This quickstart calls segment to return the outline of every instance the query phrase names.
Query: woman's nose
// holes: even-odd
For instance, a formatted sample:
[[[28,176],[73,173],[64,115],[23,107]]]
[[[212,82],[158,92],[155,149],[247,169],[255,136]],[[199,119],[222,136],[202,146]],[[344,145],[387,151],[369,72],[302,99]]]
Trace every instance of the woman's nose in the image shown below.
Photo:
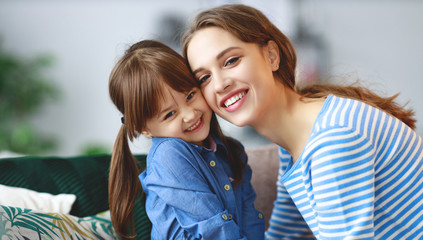
[[[215,92],[219,93],[223,92],[227,90],[230,85],[231,87],[232,82],[231,78],[222,76],[223,75],[214,75],[214,81],[212,81],[214,84]]]

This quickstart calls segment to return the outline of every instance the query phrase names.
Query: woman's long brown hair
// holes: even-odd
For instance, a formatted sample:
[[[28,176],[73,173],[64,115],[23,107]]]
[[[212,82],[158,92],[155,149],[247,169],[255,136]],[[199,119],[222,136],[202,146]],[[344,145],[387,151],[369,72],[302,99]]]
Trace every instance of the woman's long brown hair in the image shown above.
[[[357,99],[383,110],[388,113],[396,117],[415,130],[415,123],[414,112],[410,109],[405,109],[394,101],[399,94],[388,97],[383,97],[376,94],[366,88],[358,86],[344,86],[332,84],[318,84],[296,89],[295,81],[296,61],[297,61],[295,49],[289,39],[273,24],[269,20],[262,12],[254,8],[240,4],[232,4],[230,5],[224,5],[206,10],[198,14],[183,36],[182,41],[182,52],[186,59],[187,55],[187,48],[194,34],[201,29],[213,26],[222,28],[235,36],[242,41],[250,43],[255,43],[262,47],[266,45],[269,40],[275,41],[279,48],[280,63],[278,71],[275,72],[275,79],[281,82],[286,87],[295,91],[299,94],[305,97],[324,97],[330,94],[342,97]]]
[[[139,178],[141,171],[137,166],[137,162],[130,150],[128,140],[133,141],[146,126],[146,122],[158,113],[160,104],[165,93],[164,89],[168,86],[177,91],[187,93],[199,85],[190,72],[183,57],[167,46],[159,42],[151,40],[145,40],[132,45],[126,52],[122,58],[117,62],[110,75],[109,82],[109,93],[113,102],[124,117],[124,123],[121,127],[114,145],[112,154],[109,177],[109,206],[113,225],[116,231],[122,239],[131,239],[136,237],[134,228],[133,211],[135,202],[142,190]],[[229,150],[228,161],[234,175],[235,183],[240,183],[245,165],[241,158],[242,149],[240,145],[233,139],[223,134],[217,121],[216,114],[212,114],[210,133],[222,141]]]

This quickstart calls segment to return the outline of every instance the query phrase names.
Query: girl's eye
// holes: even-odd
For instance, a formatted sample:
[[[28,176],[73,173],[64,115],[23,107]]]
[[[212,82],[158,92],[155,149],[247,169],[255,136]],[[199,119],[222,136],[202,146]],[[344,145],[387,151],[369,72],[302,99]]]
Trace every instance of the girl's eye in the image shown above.
[[[200,85],[207,81],[210,77],[210,75],[204,75],[200,77],[198,81],[199,81]]]
[[[224,66],[229,66],[235,64],[239,59],[239,57],[234,57],[229,59],[225,62]]]
[[[165,120],[171,117],[175,114],[175,111],[174,111],[167,113],[164,118],[164,120]]]
[[[188,94],[186,100],[187,98],[187,101],[191,100],[195,95],[195,93],[197,92],[193,91]]]

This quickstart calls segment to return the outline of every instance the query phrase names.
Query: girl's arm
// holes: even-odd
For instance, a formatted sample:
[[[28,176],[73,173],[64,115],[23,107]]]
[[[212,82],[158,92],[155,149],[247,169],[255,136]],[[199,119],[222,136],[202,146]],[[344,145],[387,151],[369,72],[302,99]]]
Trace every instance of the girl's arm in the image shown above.
[[[201,172],[208,170],[201,167],[199,161],[195,160],[198,156],[188,148],[186,143],[180,140],[174,139],[170,139],[162,142],[153,153],[148,154],[152,157],[145,173],[141,173],[140,178],[147,197],[146,202],[146,207],[147,213],[153,225],[152,238],[163,239],[246,239],[241,233],[238,226],[229,216],[228,212],[223,206],[222,202],[218,197],[211,189],[210,184]]]

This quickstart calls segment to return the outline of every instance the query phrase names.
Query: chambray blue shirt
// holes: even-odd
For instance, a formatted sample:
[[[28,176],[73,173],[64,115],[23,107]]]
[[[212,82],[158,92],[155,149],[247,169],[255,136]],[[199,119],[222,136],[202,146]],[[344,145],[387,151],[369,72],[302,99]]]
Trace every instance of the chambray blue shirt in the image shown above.
[[[151,235],[151,239],[244,239],[257,240],[264,239],[264,219],[262,214],[254,208],[255,192],[250,182],[252,173],[251,169],[248,164],[243,174],[243,182],[237,186],[233,186],[231,182],[232,173],[229,165],[226,160],[227,150],[221,142],[216,139],[216,151],[192,144],[176,138],[153,138],[151,148],[147,157],[147,170],[141,173],[139,177],[146,196],[146,212],[153,225]],[[242,151],[242,159],[247,162],[247,155]]]

